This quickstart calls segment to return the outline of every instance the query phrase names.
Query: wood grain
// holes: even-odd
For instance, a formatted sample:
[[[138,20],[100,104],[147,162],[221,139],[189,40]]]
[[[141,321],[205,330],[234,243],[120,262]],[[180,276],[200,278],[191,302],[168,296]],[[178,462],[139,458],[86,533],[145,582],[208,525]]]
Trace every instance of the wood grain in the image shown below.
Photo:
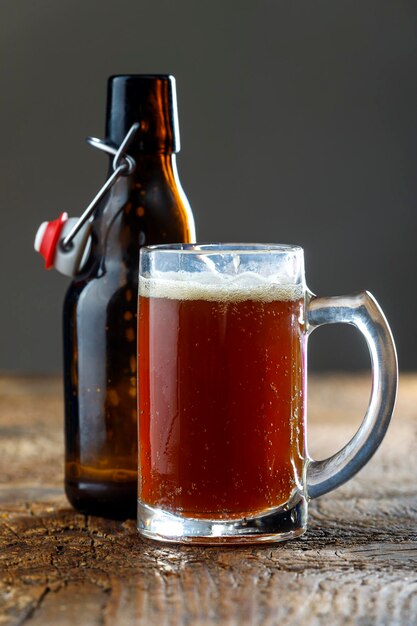
[[[299,625],[417,625],[417,375],[402,376],[397,410],[385,442],[367,467],[346,486],[310,504],[310,529],[301,539],[270,546],[227,548],[181,547],[145,542],[138,538],[133,521],[115,522],[78,514],[69,507],[62,489],[63,452],[61,383],[57,379],[0,377],[0,625],[114,626],[147,625]],[[368,376],[327,376],[310,380],[309,403],[309,438],[312,455],[320,458],[336,450],[354,432],[367,403],[370,385]]]

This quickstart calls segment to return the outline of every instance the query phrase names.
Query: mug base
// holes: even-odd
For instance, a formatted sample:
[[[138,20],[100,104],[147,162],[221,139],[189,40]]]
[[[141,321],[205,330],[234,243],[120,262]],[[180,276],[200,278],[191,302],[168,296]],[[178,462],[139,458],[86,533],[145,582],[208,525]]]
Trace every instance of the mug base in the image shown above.
[[[138,500],[138,520],[137,527],[140,534],[145,538],[162,542],[210,545],[220,545],[264,543],[284,541],[301,536],[307,530],[307,501],[301,494],[297,494],[287,504],[257,516],[230,520],[217,520],[186,517],[168,512],[146,504]]]

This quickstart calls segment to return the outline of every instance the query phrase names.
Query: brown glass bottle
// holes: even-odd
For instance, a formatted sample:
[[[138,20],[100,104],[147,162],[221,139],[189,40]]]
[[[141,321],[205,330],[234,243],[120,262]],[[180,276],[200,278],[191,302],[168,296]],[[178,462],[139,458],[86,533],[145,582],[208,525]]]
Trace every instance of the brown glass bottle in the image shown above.
[[[132,176],[120,179],[96,212],[92,227],[92,249],[86,266],[69,287],[64,305],[65,442],[66,446],[65,483],[67,496],[74,507],[83,512],[114,518],[135,517],[137,492],[136,319],[139,246],[162,243],[195,241],[194,224],[190,208],[178,178],[174,155],[179,149],[174,77],[159,75],[111,76],[108,86],[106,138],[118,146],[134,122],[140,122],[140,128],[128,151],[137,164]]]

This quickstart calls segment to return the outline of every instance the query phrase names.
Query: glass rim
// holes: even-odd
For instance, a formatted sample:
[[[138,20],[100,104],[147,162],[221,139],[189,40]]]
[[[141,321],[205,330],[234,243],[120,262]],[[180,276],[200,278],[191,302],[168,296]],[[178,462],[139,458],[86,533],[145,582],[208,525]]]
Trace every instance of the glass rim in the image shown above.
[[[186,243],[164,244],[145,246],[141,247],[140,253],[148,253],[187,254],[212,255],[224,253],[242,253],[251,255],[260,254],[276,253],[287,254],[292,253],[303,254],[304,250],[301,246],[294,244],[250,243],[208,242]]]

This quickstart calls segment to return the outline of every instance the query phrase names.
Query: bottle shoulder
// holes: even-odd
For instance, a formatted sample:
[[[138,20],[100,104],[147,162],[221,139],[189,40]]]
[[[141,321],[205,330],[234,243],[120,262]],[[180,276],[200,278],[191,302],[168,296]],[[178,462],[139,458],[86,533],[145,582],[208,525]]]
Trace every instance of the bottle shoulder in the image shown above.
[[[106,197],[101,202],[91,223],[91,233],[92,243],[89,257],[80,275],[75,279],[71,288],[74,294],[84,292],[89,284],[99,280],[99,292],[113,293],[124,285],[137,285],[137,277],[140,246],[195,241],[195,230],[192,212],[186,196],[179,181],[174,158],[161,155],[157,158],[148,158],[139,162],[134,176],[120,179]],[[89,292],[94,292],[95,287],[88,286]]]

